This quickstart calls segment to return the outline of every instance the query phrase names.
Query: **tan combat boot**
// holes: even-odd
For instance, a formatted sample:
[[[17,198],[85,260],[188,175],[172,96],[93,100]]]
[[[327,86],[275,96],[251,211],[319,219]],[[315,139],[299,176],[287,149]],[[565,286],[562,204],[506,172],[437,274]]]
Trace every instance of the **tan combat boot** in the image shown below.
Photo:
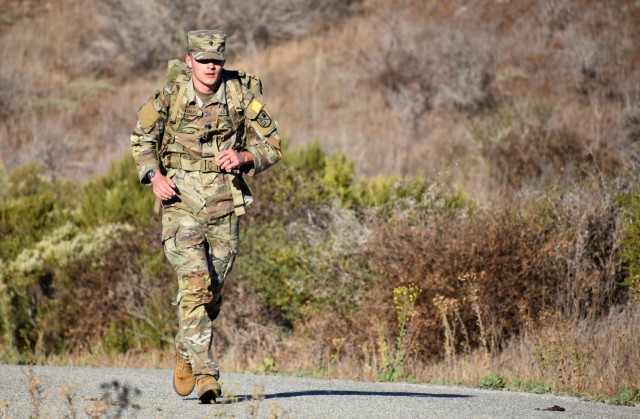
[[[188,396],[193,391],[195,384],[195,378],[193,375],[192,367],[189,361],[179,356],[176,356],[176,364],[174,372],[173,381],[174,390],[181,396]]]
[[[216,404],[216,399],[221,393],[221,388],[217,381],[216,377],[210,376],[205,376],[197,380],[197,392],[200,402],[204,404]]]

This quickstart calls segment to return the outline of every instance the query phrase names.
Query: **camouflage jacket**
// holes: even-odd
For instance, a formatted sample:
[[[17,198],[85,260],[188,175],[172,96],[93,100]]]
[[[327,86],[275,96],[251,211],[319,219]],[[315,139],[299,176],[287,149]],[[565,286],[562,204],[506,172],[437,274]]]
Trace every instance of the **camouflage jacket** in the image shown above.
[[[173,205],[196,214],[204,210],[212,218],[221,217],[235,210],[236,214],[243,215],[245,206],[253,200],[250,190],[242,178],[242,173],[252,176],[263,171],[280,160],[282,156],[280,142],[275,123],[259,98],[242,84],[229,78],[232,73],[225,71],[219,88],[207,103],[203,103],[196,93],[191,80],[187,78],[168,84],[148,99],[138,112],[138,121],[132,134],[130,148],[137,165],[140,181],[144,184],[150,183],[146,176],[149,171],[158,169],[175,182],[179,192],[176,199],[163,203],[164,206]],[[215,156],[218,152],[230,148],[249,151],[254,159],[253,167],[249,170],[226,172],[219,169],[215,164]],[[179,94],[180,86],[185,83],[183,94]],[[179,98],[181,103],[174,104]]]

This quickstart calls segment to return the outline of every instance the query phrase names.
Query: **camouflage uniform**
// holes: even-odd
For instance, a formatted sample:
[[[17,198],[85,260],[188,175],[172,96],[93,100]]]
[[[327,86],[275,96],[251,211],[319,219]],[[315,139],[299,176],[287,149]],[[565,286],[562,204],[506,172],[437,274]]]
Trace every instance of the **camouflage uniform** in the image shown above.
[[[159,169],[175,182],[177,194],[175,199],[163,202],[162,237],[166,257],[178,274],[179,292],[176,303],[179,307],[179,329],[175,339],[177,355],[190,361],[195,378],[210,375],[219,378],[218,366],[212,351],[212,324],[221,309],[223,281],[232,268],[238,247],[239,218],[253,198],[241,175],[254,176],[276,163],[281,157],[280,142],[275,123],[255,92],[230,77],[235,74],[225,70],[219,87],[207,103],[203,103],[188,76],[175,82],[171,82],[152,96],[140,109],[136,126],[131,137],[131,150],[137,165],[140,179],[143,184],[149,184],[148,171]],[[193,59],[199,59],[207,52],[224,59],[225,34],[217,31],[196,31],[189,34],[189,46]],[[219,151],[230,149],[250,151],[254,161],[250,170],[222,171],[215,163],[215,156]],[[161,141],[161,155],[157,156],[157,148]]]

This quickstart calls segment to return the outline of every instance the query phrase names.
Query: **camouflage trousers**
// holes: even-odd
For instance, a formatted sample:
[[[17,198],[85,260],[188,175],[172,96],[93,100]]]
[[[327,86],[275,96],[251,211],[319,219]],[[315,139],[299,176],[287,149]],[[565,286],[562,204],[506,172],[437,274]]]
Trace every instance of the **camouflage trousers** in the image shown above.
[[[225,278],[231,270],[236,256],[239,230],[239,219],[234,213],[211,220],[205,211],[196,215],[182,209],[165,206],[163,214],[163,243],[166,256],[177,274],[179,285],[178,297],[173,304],[178,305],[179,319],[179,327],[175,340],[176,353],[191,363],[196,378],[208,375],[220,377],[213,344],[213,322],[219,314],[222,302],[222,290]]]

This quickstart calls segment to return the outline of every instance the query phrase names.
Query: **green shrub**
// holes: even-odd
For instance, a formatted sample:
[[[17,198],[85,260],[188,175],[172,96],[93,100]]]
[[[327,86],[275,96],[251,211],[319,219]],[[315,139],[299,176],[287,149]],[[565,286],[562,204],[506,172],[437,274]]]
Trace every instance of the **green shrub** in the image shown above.
[[[55,207],[56,198],[54,194],[46,192],[40,194],[16,198],[0,203],[0,236],[2,239],[0,242],[0,258],[7,260],[14,258],[23,249],[39,239],[44,232],[51,228],[52,221],[51,215]]]
[[[637,404],[640,404],[640,390],[638,387],[631,386],[625,387],[616,393],[614,397],[610,401],[610,403],[615,405],[634,406]]]
[[[479,386],[480,388],[487,389],[493,389],[498,390],[506,388],[506,383],[503,377],[498,374],[490,374],[483,377]]]
[[[103,337],[103,343],[102,345],[106,353],[112,355],[118,353],[122,353],[126,352],[129,348],[129,341],[128,334],[123,330],[118,328],[115,324],[111,324],[106,331]]]
[[[256,200],[251,206],[245,219],[249,219],[249,224],[262,223],[268,223],[275,219],[280,220],[283,224],[301,215],[305,208],[310,205],[315,205],[326,200],[326,194],[322,185],[321,180],[324,176],[327,155],[322,151],[317,143],[292,151],[286,150],[286,142],[284,142],[284,160],[274,167],[254,178],[247,178],[248,183],[255,195]]]
[[[359,214],[365,210],[371,209],[382,214],[387,218],[393,214],[419,219],[435,212],[452,214],[462,211],[473,211],[473,204],[462,191],[453,189],[434,183],[430,183],[420,176],[412,177],[379,176],[369,179],[355,180],[353,163],[342,154],[330,155],[325,154],[316,142],[308,146],[291,151],[285,150],[283,162],[258,177],[248,179],[257,199],[249,211],[250,224],[256,219],[261,223],[267,223],[276,219],[286,224],[300,217],[306,217],[305,213],[311,207],[326,205],[336,202],[340,207],[353,210]]]
[[[640,193],[635,190],[630,193],[621,196],[620,200],[623,207],[623,231],[624,237],[622,243],[623,250],[621,256],[626,273],[626,278],[622,284],[629,287],[639,304],[640,304]]]
[[[354,163],[348,160],[344,154],[339,153],[334,156],[326,158],[325,163],[325,170],[322,182],[324,190],[328,192],[327,199],[336,199],[344,206],[351,206],[353,199],[353,189]]]
[[[58,223],[63,223],[68,219],[69,199],[70,188],[66,185],[58,183],[52,183],[44,178],[42,168],[35,165],[28,165],[15,170],[8,178],[1,196],[0,207],[0,259],[10,260],[18,255],[24,249],[42,238],[44,234],[56,227]]]
[[[554,387],[550,384],[545,382],[537,381],[514,379],[512,383],[509,385],[509,389],[520,391],[528,392],[538,394],[543,394],[554,393],[555,391]]]
[[[239,269],[244,277],[247,277],[251,285],[264,299],[268,306],[280,313],[285,320],[293,321],[299,318],[299,313],[305,302],[313,298],[311,276],[302,256],[304,249],[300,249],[286,237],[284,228],[278,221],[264,226],[249,227],[242,240],[243,245],[238,258]]]
[[[305,147],[303,147],[293,150],[288,150],[288,141],[283,141],[284,155],[284,161],[286,165],[296,171],[311,173],[320,173],[325,169],[326,159],[326,153],[323,151],[318,142],[311,143]]]
[[[125,222],[133,224],[148,224],[153,216],[153,209],[155,198],[150,188],[140,184],[133,159],[129,154],[113,165],[107,174],[96,179],[89,181],[82,189],[79,201],[79,209],[78,218],[83,225],[90,227],[113,222]]]

